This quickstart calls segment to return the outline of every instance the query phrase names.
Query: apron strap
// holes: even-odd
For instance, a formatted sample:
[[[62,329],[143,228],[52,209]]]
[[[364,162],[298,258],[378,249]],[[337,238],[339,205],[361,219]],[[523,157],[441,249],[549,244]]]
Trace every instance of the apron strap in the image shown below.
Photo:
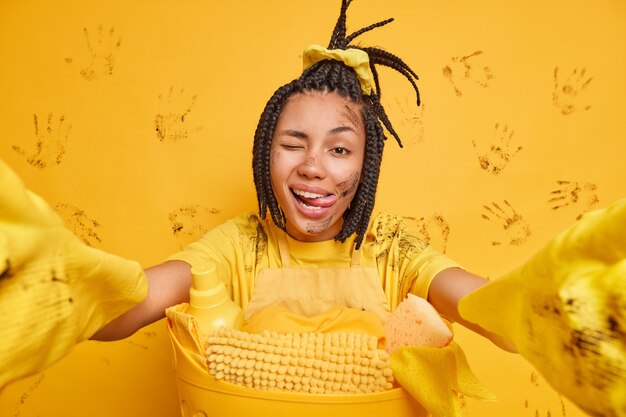
[[[352,248],[351,261],[351,267],[356,267],[360,266],[360,251],[355,248],[356,245],[355,244]]]
[[[289,254],[286,237],[286,232],[282,231],[278,231],[278,246],[281,262],[283,268],[290,268],[290,261]]]

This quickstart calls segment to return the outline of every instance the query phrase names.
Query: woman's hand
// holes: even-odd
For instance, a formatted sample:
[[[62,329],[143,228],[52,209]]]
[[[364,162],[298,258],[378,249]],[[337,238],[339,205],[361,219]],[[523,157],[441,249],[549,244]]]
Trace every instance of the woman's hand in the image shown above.
[[[496,333],[513,343],[522,355],[538,369],[550,384],[591,415],[626,415],[626,198],[605,209],[588,213],[576,224],[556,237],[543,249],[519,268],[470,294],[461,301],[459,307],[464,318]]]
[[[0,389],[8,382],[43,370],[66,354],[75,344],[88,338],[102,326],[140,302],[147,294],[147,281],[139,264],[87,246],[65,227],[59,216],[42,198],[26,189],[20,179],[7,165],[0,161],[0,315],[2,322],[0,329]]]

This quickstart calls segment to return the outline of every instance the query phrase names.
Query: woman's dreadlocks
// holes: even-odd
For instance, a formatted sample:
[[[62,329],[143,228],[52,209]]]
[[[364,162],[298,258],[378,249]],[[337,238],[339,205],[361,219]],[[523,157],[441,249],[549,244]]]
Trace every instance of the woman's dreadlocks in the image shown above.
[[[272,219],[279,228],[285,230],[285,218],[273,192],[270,177],[270,150],[274,131],[279,115],[290,97],[304,91],[333,92],[360,105],[365,126],[366,139],[363,177],[350,206],[343,215],[343,229],[334,239],[343,242],[356,231],[356,248],[359,248],[367,230],[374,204],[384,144],[385,136],[382,125],[393,136],[402,148],[402,143],[385,112],[380,100],[381,94],[378,75],[375,64],[393,68],[408,79],[416,93],[418,107],[420,103],[419,91],[415,81],[419,78],[412,69],[398,57],[379,48],[349,45],[354,39],[364,33],[392,22],[392,18],[370,25],[346,36],[346,11],[352,0],[342,0],[341,10],[329,44],[328,49],[343,49],[354,48],[363,50],[368,54],[375,87],[370,95],[363,95],[355,70],[338,61],[328,60],[320,61],[304,71],[299,78],[279,88],[267,103],[256,129],[253,150],[253,174],[261,218],[265,219],[268,208]]]

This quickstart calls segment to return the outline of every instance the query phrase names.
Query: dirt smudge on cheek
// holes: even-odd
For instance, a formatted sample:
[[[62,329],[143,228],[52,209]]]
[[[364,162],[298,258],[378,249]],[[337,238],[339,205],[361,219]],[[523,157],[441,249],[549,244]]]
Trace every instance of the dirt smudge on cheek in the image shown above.
[[[336,188],[338,192],[339,197],[343,198],[351,196],[355,194],[358,187],[359,182],[360,178],[360,172],[356,171],[355,170],[349,178],[342,182],[336,185]]]

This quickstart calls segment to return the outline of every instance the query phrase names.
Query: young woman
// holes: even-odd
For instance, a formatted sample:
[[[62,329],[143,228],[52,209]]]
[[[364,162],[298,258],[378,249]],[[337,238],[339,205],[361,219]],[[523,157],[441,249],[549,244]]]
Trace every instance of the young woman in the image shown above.
[[[294,313],[311,316],[339,306],[373,312],[383,320],[410,292],[427,299],[448,320],[458,322],[486,336],[503,348],[512,349],[497,337],[463,320],[456,307],[462,297],[488,281],[464,270],[451,260],[433,250],[408,231],[401,218],[389,214],[372,215],[385,138],[383,126],[401,143],[380,102],[380,90],[376,64],[395,68],[410,81],[419,99],[415,73],[399,58],[381,49],[351,46],[350,42],[360,34],[388,23],[391,19],[369,26],[350,35],[346,35],[346,13],[349,1],[344,0],[328,49],[315,45],[308,47],[304,52],[305,69],[300,77],[279,88],[269,100],[261,116],[255,135],[252,164],[260,214],[245,213],[218,227],[164,263],[146,270],[150,292],[141,304],[97,332],[93,339],[112,340],[128,336],[143,326],[163,317],[165,308],[188,300],[192,264],[212,265],[227,285],[235,302],[243,307],[246,320],[270,306],[283,306]]]
[[[350,45],[358,35],[389,22],[380,22],[347,36],[345,25],[348,0],[344,0],[328,49],[316,46],[305,49],[305,70],[299,78],[279,88],[265,106],[255,136],[252,165],[260,212],[243,214],[219,226],[160,265],[142,271],[138,264],[86,247],[62,225],[62,221],[44,201],[26,190],[15,174],[0,160],[0,314],[4,321],[0,329],[0,389],[12,380],[43,370],[87,337],[103,340],[121,339],[164,316],[165,308],[189,300],[192,264],[212,264],[249,320],[276,306],[302,316],[315,316],[336,307],[371,313],[383,320],[409,292],[427,299],[446,319],[459,322],[485,336],[504,349],[515,350],[506,341],[462,319],[458,311],[460,298],[489,282],[466,271],[445,256],[432,250],[408,230],[400,217],[387,214],[372,215],[384,142],[384,128],[401,143],[382,107],[376,64],[394,68],[408,79],[418,94],[414,73],[400,58],[379,49]],[[491,308],[475,312],[473,316],[505,334],[514,329],[520,351],[549,376],[557,388],[587,410],[609,413],[623,408],[623,391],[623,304],[623,234],[626,203],[622,201],[605,212],[592,214],[529,261],[530,267],[516,270],[511,276],[472,294],[474,304],[489,306],[495,300],[501,314],[494,316]],[[577,288],[580,304],[573,297],[566,300],[576,321],[567,321],[557,308],[551,322],[543,314],[546,299],[560,300],[564,283]],[[590,384],[580,384],[580,369],[588,370]],[[603,344],[611,354],[598,354]],[[596,401],[604,393],[607,401]]]
[[[0,376],[0,387],[14,379],[39,371],[67,353],[74,344],[85,339],[114,340],[126,337],[146,325],[164,317],[165,308],[188,300],[191,283],[191,265],[203,263],[214,266],[248,319],[272,307],[281,307],[297,315],[314,316],[335,307],[373,313],[383,321],[409,292],[429,300],[442,316],[480,332],[503,348],[511,349],[497,337],[461,319],[457,309],[460,298],[488,281],[465,271],[453,261],[431,249],[408,230],[400,217],[387,214],[372,215],[386,130],[401,143],[381,104],[377,65],[394,68],[409,80],[419,98],[415,74],[400,58],[380,49],[350,45],[358,35],[390,22],[391,18],[346,35],[347,0],[343,0],[340,15],[327,49],[313,44],[304,51],[305,69],[300,77],[279,88],[266,104],[255,133],[252,165],[260,212],[245,213],[221,225],[162,264],[146,269],[144,274],[139,265],[82,245],[44,201],[26,190],[20,180],[4,164],[0,164],[0,283],[0,310],[7,323],[0,328],[0,361],[12,370]]]

